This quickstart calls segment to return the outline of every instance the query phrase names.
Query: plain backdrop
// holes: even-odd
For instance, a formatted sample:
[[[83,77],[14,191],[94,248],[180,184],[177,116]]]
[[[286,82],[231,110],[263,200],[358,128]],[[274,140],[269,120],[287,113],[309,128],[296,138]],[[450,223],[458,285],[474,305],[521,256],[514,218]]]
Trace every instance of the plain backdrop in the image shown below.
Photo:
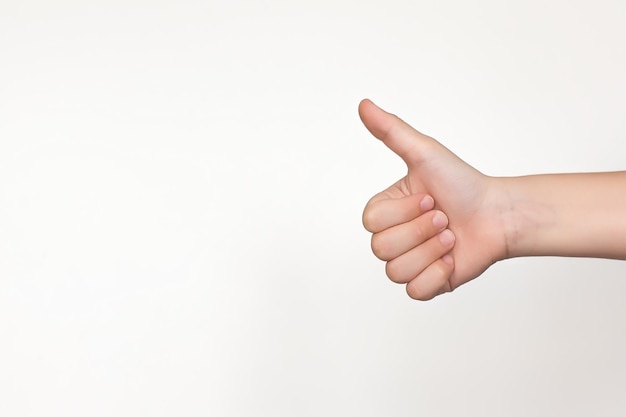
[[[626,169],[626,4],[622,1],[351,1],[216,1],[158,0],[34,1],[0,0],[0,416],[623,416],[626,409],[626,263],[603,260],[541,258],[504,261],[453,293],[425,303],[413,301],[384,275],[384,265],[372,255],[360,215],[367,199],[406,173],[402,161],[369,135],[357,119],[357,103],[366,96],[441,142],[487,175],[502,175]]]

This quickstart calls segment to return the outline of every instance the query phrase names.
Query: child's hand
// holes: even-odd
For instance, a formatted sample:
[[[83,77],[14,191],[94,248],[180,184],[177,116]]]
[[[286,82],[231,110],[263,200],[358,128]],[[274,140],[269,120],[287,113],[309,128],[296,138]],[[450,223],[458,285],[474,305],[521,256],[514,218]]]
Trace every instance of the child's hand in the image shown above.
[[[373,197],[368,203],[363,214],[363,222],[366,229],[374,233],[372,240],[373,251],[380,258],[387,261],[386,273],[394,282],[407,283],[407,292],[414,299],[427,300],[445,291],[451,291],[460,285],[476,277],[496,261],[507,257],[507,244],[502,217],[506,209],[505,194],[499,185],[464,162],[437,141],[418,132],[395,116],[380,109],[367,99],[358,106],[361,119],[369,131],[403,159],[408,167],[408,174],[386,190]]]

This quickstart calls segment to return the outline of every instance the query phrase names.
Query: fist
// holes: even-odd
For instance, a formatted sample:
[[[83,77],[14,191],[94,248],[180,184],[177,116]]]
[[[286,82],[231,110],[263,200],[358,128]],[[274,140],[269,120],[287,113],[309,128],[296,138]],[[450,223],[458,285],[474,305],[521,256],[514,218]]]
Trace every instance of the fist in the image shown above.
[[[373,233],[371,243],[373,253],[380,259],[386,262],[386,274],[393,282],[406,284],[407,293],[414,299],[427,300],[452,289],[449,279],[454,269],[454,259],[449,253],[454,245],[455,237],[452,231],[448,229],[448,218],[442,211],[434,209],[435,203],[430,195],[420,193],[398,198],[389,198],[384,192],[373,197],[367,204],[363,214],[364,228]]]

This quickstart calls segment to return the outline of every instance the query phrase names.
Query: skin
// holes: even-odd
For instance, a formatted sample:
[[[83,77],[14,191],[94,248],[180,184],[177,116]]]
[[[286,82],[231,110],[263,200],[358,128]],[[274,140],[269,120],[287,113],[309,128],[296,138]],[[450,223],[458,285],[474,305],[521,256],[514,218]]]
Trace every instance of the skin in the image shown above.
[[[372,250],[377,257],[386,262],[386,273],[392,281],[405,284],[408,295],[414,299],[427,300],[456,288],[477,277],[495,262],[511,257],[545,255],[568,256],[584,256],[626,259],[626,172],[583,174],[544,175],[504,178],[486,176],[466,163],[434,139],[419,132],[394,115],[384,111],[366,99],[359,104],[359,114],[366,128],[407,163],[407,175],[369,200],[363,213],[363,226],[372,233]]]

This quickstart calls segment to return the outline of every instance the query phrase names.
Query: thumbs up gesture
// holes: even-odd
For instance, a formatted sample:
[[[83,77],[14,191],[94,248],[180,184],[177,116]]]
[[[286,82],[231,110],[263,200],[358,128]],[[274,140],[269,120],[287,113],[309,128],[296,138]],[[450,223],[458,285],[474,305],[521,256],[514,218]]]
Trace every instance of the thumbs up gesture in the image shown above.
[[[466,163],[434,139],[419,132],[397,117],[380,109],[369,100],[363,100],[359,106],[359,114],[366,128],[392,151],[402,158],[408,169],[407,175],[369,200],[363,214],[363,224],[372,234],[372,250],[377,257],[386,262],[386,273],[393,282],[405,284],[409,296],[415,299],[426,300],[454,289],[484,272],[491,264],[507,257],[507,242],[503,217],[505,213],[504,190],[496,180],[481,173]]]

